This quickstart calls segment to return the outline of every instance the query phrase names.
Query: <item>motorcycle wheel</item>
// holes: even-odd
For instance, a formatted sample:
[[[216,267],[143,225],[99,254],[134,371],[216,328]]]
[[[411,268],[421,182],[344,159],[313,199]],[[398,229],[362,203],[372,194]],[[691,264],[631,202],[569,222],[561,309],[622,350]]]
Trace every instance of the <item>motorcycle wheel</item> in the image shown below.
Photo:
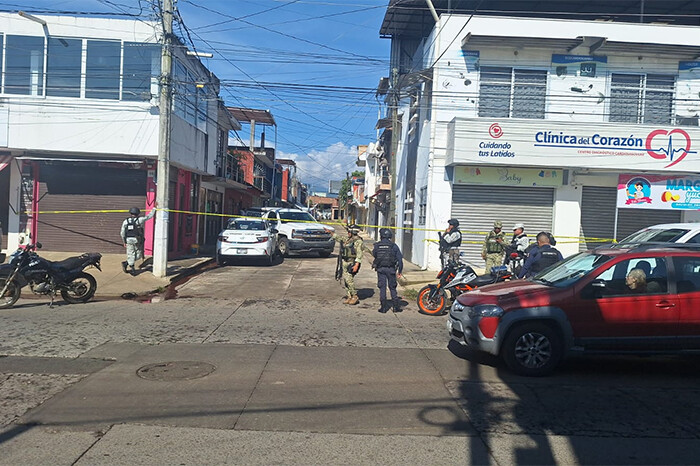
[[[417,303],[419,311],[422,314],[434,316],[438,316],[443,314],[447,303],[447,297],[444,290],[440,289],[436,298],[431,300],[430,295],[430,286],[425,286],[418,292]]]
[[[73,304],[84,303],[90,300],[94,295],[97,288],[97,284],[95,278],[91,275],[83,272],[77,276],[74,280],[66,285],[61,291],[61,295],[64,301]]]
[[[21,292],[21,287],[19,286],[14,281],[9,284],[7,289],[2,297],[0,297],[0,309],[6,309],[12,307],[16,303],[20,296]],[[0,290],[4,289],[7,278],[0,278]]]

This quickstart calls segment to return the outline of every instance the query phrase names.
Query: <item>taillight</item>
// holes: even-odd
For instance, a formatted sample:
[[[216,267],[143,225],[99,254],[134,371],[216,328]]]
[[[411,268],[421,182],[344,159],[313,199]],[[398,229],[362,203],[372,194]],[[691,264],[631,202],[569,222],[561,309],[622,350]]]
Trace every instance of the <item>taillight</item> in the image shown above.
[[[268,236],[267,236],[260,236],[256,238],[258,243],[267,242],[269,238]]]

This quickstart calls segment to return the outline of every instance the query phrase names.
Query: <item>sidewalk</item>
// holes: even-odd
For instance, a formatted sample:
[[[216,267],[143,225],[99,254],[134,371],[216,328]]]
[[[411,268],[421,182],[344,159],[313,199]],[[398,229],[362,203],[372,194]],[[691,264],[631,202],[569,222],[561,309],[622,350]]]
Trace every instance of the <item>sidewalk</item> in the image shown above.
[[[133,276],[123,272],[121,263],[125,260],[125,254],[103,254],[101,262],[101,272],[95,268],[86,270],[97,279],[97,287],[96,298],[108,299],[119,298],[125,295],[132,297],[146,295],[163,288],[170,284],[173,279],[177,278],[191,270],[213,260],[210,256],[202,256],[184,257],[168,261],[167,276],[163,278],[157,278],[152,273],[152,258],[148,258],[142,266],[140,261],[136,262],[137,275]],[[39,251],[41,257],[53,261],[59,261],[76,254],[72,253]]]

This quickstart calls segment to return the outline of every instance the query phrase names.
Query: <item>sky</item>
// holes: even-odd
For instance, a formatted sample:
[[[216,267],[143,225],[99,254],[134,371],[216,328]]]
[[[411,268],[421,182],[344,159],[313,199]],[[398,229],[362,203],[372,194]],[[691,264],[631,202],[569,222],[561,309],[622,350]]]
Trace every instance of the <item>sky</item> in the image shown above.
[[[390,39],[379,39],[379,30],[389,0],[176,0],[176,6],[183,21],[175,23],[175,33],[189,46],[200,52],[214,53],[213,58],[202,58],[203,62],[222,82],[220,94],[226,105],[269,110],[277,123],[276,145],[278,157],[297,161],[299,178],[315,191],[326,191],[329,179],[343,179],[346,172],[356,171],[357,147],[376,140],[375,126],[380,106],[375,99],[375,90],[381,77],[388,76]],[[21,10],[38,13],[81,12],[135,14],[144,19],[154,19],[152,0],[0,0],[0,10],[10,11]],[[232,144],[247,143],[250,131],[247,125],[230,139]],[[274,128],[266,132],[266,146],[275,145]]]

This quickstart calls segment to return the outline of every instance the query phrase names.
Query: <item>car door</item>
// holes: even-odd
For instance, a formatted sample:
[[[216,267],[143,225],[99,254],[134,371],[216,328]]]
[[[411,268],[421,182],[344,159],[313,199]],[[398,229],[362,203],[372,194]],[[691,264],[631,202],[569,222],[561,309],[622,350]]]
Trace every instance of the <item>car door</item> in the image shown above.
[[[646,349],[670,347],[676,342],[680,309],[678,297],[670,293],[666,259],[662,257],[645,257],[622,260],[596,275],[582,288],[577,303],[578,318],[574,327],[578,343],[590,348]],[[633,269],[642,270],[648,286],[634,290],[626,283],[626,278]]]
[[[700,348],[700,257],[696,256],[675,256],[672,258],[673,264],[673,274],[680,308],[679,325],[679,345],[685,348]]]

